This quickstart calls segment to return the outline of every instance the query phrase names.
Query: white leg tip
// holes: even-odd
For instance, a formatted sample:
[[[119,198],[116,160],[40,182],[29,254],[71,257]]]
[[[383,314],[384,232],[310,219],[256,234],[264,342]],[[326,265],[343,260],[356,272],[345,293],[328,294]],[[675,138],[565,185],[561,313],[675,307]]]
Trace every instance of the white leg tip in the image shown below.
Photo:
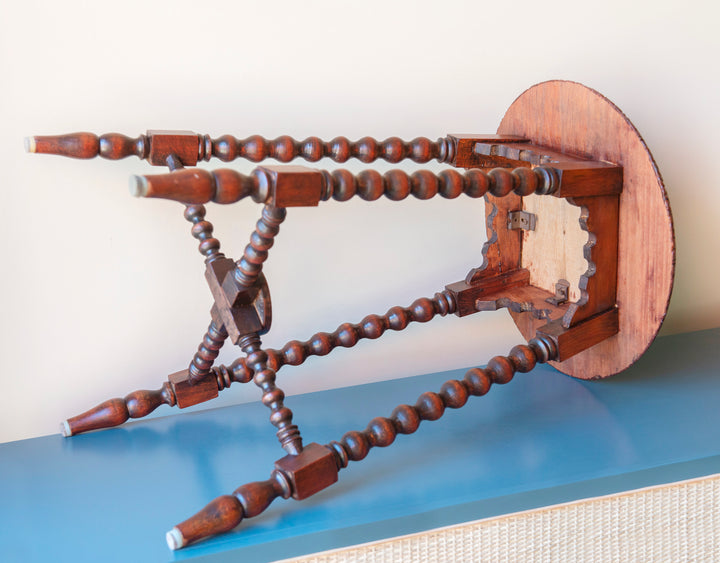
[[[68,437],[72,436],[72,431],[69,424],[67,420],[64,421],[60,423],[60,432],[63,437]]]
[[[36,151],[36,144],[35,137],[25,137],[24,140],[24,147],[26,152],[29,153],[35,153]]]
[[[147,179],[142,176],[132,175],[129,180],[129,190],[131,195],[135,197],[146,197],[148,190],[148,183]]]
[[[169,548],[174,551],[183,547],[184,545],[184,538],[182,534],[178,528],[174,527],[173,529],[166,533],[166,540]]]

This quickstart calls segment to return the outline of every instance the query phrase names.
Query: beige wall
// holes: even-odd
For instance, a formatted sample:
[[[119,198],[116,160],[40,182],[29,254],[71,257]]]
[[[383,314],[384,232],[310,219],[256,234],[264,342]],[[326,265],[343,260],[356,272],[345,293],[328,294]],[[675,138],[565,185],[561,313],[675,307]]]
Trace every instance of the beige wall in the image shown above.
[[[592,2],[251,2],[94,2],[40,0],[5,4],[0,19],[0,150],[3,174],[1,355],[0,442],[54,433],[60,420],[104,400],[140,388],[157,388],[169,373],[186,367],[206,327],[210,303],[201,260],[178,203],[136,200],[127,194],[127,176],[151,171],[137,159],[79,161],[22,153],[23,136],[83,130],[137,135],[148,128],[190,129],[209,134],[323,136],[440,136],[450,132],[493,132],[510,102],[531,84],[554,78],[576,80],[601,91],[627,113],[651,148],[666,183],[676,223],[678,256],[675,292],[664,332],[688,331],[720,325],[720,295],[717,289],[720,230],[715,212],[720,206],[716,169],[720,43],[715,2]],[[266,268],[274,301],[275,325],[265,344],[275,346],[411,301],[461,278],[477,262],[484,236],[482,202],[462,201],[352,202],[290,211]],[[506,312],[481,317],[443,319],[408,329],[281,373],[280,382],[289,394],[484,363],[493,355],[506,352],[521,339]],[[209,217],[229,254],[239,255],[260,210],[245,202],[229,207],[210,206]],[[211,406],[258,399],[258,389],[236,385]],[[254,165],[238,161],[232,166],[247,173]],[[220,359],[231,361],[238,353],[228,349]],[[380,414],[367,405],[368,418]]]

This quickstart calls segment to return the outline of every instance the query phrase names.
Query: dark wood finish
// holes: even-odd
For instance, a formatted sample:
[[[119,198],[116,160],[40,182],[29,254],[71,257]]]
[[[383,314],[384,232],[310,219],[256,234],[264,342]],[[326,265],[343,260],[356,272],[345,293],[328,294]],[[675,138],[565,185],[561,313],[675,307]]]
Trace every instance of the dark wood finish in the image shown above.
[[[146,416],[163,404],[174,406],[176,402],[175,390],[171,383],[165,382],[161,389],[153,391],[139,390],[129,394],[124,398],[111,399],[84,413],[66,420],[60,426],[61,434],[66,437],[93,430],[112,427],[122,424],[130,418],[140,418]]]
[[[482,279],[517,270],[521,264],[521,248],[522,236],[520,231],[507,229],[508,214],[513,211],[522,210],[521,197],[514,194],[509,194],[504,197],[497,197],[490,195],[486,195],[486,218],[487,240],[482,247],[482,256],[483,260],[480,267],[470,270],[465,280],[468,284],[478,283]]]
[[[339,469],[365,458],[373,447],[388,447],[398,435],[415,433],[422,421],[438,420],[447,409],[464,407],[470,397],[486,394],[492,384],[508,384],[517,372],[531,371],[538,362],[550,361],[575,376],[600,377],[638,357],[659,327],[658,310],[667,304],[673,269],[659,252],[672,250],[672,228],[662,186],[642,141],[623,115],[596,93],[570,83],[549,83],[535,87],[511,106],[496,135],[452,135],[434,142],[422,137],[408,143],[394,136],[381,142],[368,137],[352,142],[341,136],[327,143],[315,137],[298,142],[287,135],[270,141],[256,135],[243,140],[227,136],[217,139],[182,131],[151,131],[135,140],[115,133],[98,137],[88,133],[28,139],[28,150],[84,158],[99,155],[113,160],[133,155],[170,168],[171,174],[135,177],[130,184],[134,195],[175,200],[186,204],[185,214],[206,264],[206,277],[214,300],[209,327],[187,370],[175,373],[159,391],[141,391],[105,403],[63,424],[66,435],[122,423],[130,417],[144,416],[163,403],[185,407],[213,398],[235,381],[256,383],[287,456],[277,461],[269,480],[243,485],[231,495],[222,496],[168,533],[168,544],[174,549],[231,528],[265,510],[276,497],[305,499],[337,481]],[[418,299],[409,308],[393,307],[384,316],[370,315],[358,324],[343,323],[334,333],[318,333],[306,342],[291,341],[281,350],[263,350],[260,336],[271,327],[271,300],[262,269],[288,207],[313,206],[328,200],[345,201],[357,195],[365,200],[445,197],[454,198],[464,195],[487,198],[487,237],[481,266],[431,299]],[[461,315],[507,307],[529,343],[490,360],[485,368],[472,368],[462,380],[448,380],[438,392],[424,392],[413,405],[399,405],[390,416],[373,418],[364,431],[352,431],[326,446],[303,446],[300,431],[276,381],[276,370],[357,342],[450,313]],[[349,159],[426,162],[433,158],[467,170],[447,170],[440,173],[366,170],[356,175],[346,170],[322,171],[303,167],[261,166],[247,176],[231,170],[206,171],[182,169],[214,156],[227,161],[242,157],[256,162],[270,157],[286,163],[298,156],[314,162],[326,156],[340,163]],[[226,204],[248,197],[266,205],[240,261],[224,257],[202,204],[211,201]],[[228,336],[247,355],[228,366],[212,366]],[[570,278],[580,281],[576,288],[564,281],[569,295],[557,300],[547,288]],[[516,230],[507,218],[515,211],[536,231]],[[559,246],[557,267],[545,268],[538,262],[552,253]],[[566,227],[578,245],[547,244],[565,236]],[[655,284],[648,299],[635,288],[647,291],[647,279]],[[583,261],[572,252],[582,244],[586,270]],[[645,268],[639,277],[631,275],[636,264]],[[661,242],[650,244],[657,226]]]
[[[192,360],[188,369],[188,378],[191,384],[199,383],[209,375],[214,362],[228,336],[228,333],[221,322],[214,320],[210,324],[207,331]],[[214,381],[214,377],[210,378]]]
[[[238,290],[252,287],[258,279],[262,271],[262,265],[267,258],[269,249],[273,246],[275,236],[279,233],[280,225],[287,215],[284,208],[265,205],[254,232],[250,237],[250,241],[244,250],[243,257],[236,262],[233,278],[226,278],[222,285],[227,293]],[[236,285],[230,285],[233,280]]]
[[[205,276],[214,299],[213,317],[224,326],[229,338],[234,344],[238,344],[243,335],[251,333],[264,333],[269,330],[271,322],[271,299],[265,278],[261,275],[252,286],[248,288],[240,286],[234,281],[235,264],[230,258],[221,258],[207,264]]]
[[[182,370],[168,376],[168,380],[171,386],[179,408],[184,408],[204,402],[214,398],[218,396],[218,386],[214,374],[209,373],[201,379],[196,379],[192,380],[188,370]]]
[[[641,356],[655,337],[666,314],[673,283],[675,246],[671,214],[662,181],[649,151],[636,129],[618,108],[600,94],[577,83],[558,81],[551,81],[534,86],[519,97],[509,108],[498,129],[498,133],[525,136],[536,145],[560,149],[568,156],[587,157],[616,164],[623,167],[623,186],[619,204],[619,232],[617,258],[617,301],[619,308],[619,333],[563,362],[554,362],[553,366],[566,374],[588,379],[613,375],[625,369]],[[529,322],[521,314],[511,313],[525,338],[531,338],[542,321]]]
[[[483,135],[461,134],[451,134],[446,137],[452,142],[453,147],[452,156],[448,160],[449,163],[460,168],[492,168],[500,166],[516,167],[526,165],[522,162],[508,163],[507,161],[496,159],[494,154],[490,151],[486,154],[477,153],[475,148],[478,143],[498,144],[521,143],[529,140],[522,137],[510,136],[505,136],[493,134]]]
[[[198,251],[205,257],[206,265],[218,260],[224,258],[224,254],[220,251],[220,241],[212,236],[213,230],[213,226],[210,222],[205,220],[206,210],[204,206],[200,205],[188,205],[184,212],[184,218],[192,224],[191,233],[193,237],[199,241]]]
[[[601,162],[591,161],[578,162],[569,161],[565,162],[553,163],[550,167],[554,169],[558,176],[559,180],[558,190],[552,195],[556,197],[570,198],[574,197],[591,196],[616,195],[622,191],[623,183],[623,171],[622,167]]]
[[[549,179],[554,178],[545,174],[543,169],[530,171],[525,168],[510,170],[499,168],[488,172],[478,169],[470,169],[462,173],[451,169],[435,174],[424,169],[409,175],[401,170],[392,170],[382,175],[372,170],[366,170],[355,176],[345,170],[338,170],[324,174],[326,181],[326,190],[322,200],[333,198],[338,201],[345,201],[356,195],[367,201],[377,200],[383,195],[394,201],[402,200],[411,195],[422,200],[429,199],[437,195],[449,199],[454,199],[465,193],[470,198],[479,198],[488,193],[502,197],[510,194],[551,193],[556,187]]]
[[[277,429],[276,435],[281,445],[289,454],[298,455],[303,451],[302,439],[297,425],[292,424],[293,412],[284,405],[284,393],[276,384],[276,372],[267,365],[268,356],[266,352],[262,350],[260,337],[256,334],[249,334],[242,337],[238,344],[246,355],[247,365],[254,371],[253,382],[263,390],[262,403],[271,410],[270,421]]]
[[[324,179],[321,171],[302,166],[261,166],[269,181],[269,190],[268,203],[276,207],[284,207],[317,206],[320,202],[324,186]]]
[[[249,175],[245,175],[230,169],[223,169],[210,172],[202,169],[194,168],[166,174],[132,176],[130,182],[130,191],[133,196],[173,200],[188,204],[203,204],[211,201],[222,204],[234,203],[249,196],[256,202],[268,202],[269,181],[261,167]]]
[[[581,227],[588,232],[588,241],[584,247],[584,256],[588,263],[588,270],[581,276],[579,286],[581,297],[576,303],[571,304],[563,318],[563,326],[567,328],[601,312],[605,311],[615,306],[617,295],[617,259],[618,237],[618,195],[574,198],[570,201],[582,208],[580,221]]]
[[[522,285],[512,288],[503,288],[495,293],[489,293],[474,301],[477,311],[493,311],[503,308],[515,313],[524,313],[523,318],[551,320],[561,318],[569,306],[568,302],[557,305],[549,301],[555,295],[540,288],[530,285]]]
[[[303,451],[297,455],[288,455],[275,462],[275,468],[286,476],[291,485],[292,497],[297,500],[302,500],[311,496],[338,481],[338,467],[332,450],[316,443],[312,443],[304,447]]]
[[[187,166],[193,165],[199,160],[209,160],[214,157],[227,162],[241,157],[257,163],[270,157],[285,163],[299,157],[314,163],[323,158],[330,158],[337,162],[345,162],[352,158],[368,163],[380,159],[393,163],[406,159],[419,163],[425,163],[435,159],[441,162],[450,162],[454,148],[453,142],[448,138],[440,138],[436,142],[422,136],[408,142],[394,136],[380,141],[365,136],[357,141],[351,141],[345,137],[338,137],[326,142],[315,136],[299,141],[285,135],[272,140],[256,135],[241,140],[226,134],[214,140],[208,135],[201,135],[188,131],[148,131],[146,135],[142,135],[135,139],[114,133],[99,136],[86,132],[57,136],[38,136],[28,137],[25,142],[27,151],[81,158],[91,158],[98,156],[114,160],[134,155],[155,165],[165,166],[167,155],[174,154]]]
[[[212,201],[219,203],[233,203],[246,197],[275,207],[316,206],[322,200],[346,201],[356,195],[367,201],[374,201],[384,196],[394,201],[403,200],[411,195],[424,201],[438,195],[450,200],[464,194],[472,198],[479,198],[489,193],[498,197],[505,197],[512,193],[522,196],[534,193],[547,194],[560,189],[557,173],[550,167],[538,167],[532,170],[522,167],[512,170],[501,168],[490,170],[469,169],[463,173],[449,169],[436,174],[424,169],[411,174],[399,170],[391,170],[382,175],[375,170],[365,170],[356,175],[347,170],[322,171],[296,166],[264,166],[256,169],[248,176],[227,169],[210,172],[198,169],[184,170],[168,174],[135,176],[130,181],[130,192],[137,197],[162,198],[189,204],[200,204]]]
[[[446,409],[457,409],[465,405],[471,396],[481,396],[487,393],[493,384],[505,384],[511,381],[517,372],[524,373],[531,371],[537,363],[544,363],[554,358],[557,353],[553,339],[540,336],[525,345],[515,346],[507,356],[496,356],[488,362],[487,367],[470,369],[462,380],[449,380],[442,385],[438,393],[424,392],[413,405],[401,405],[395,408],[390,417],[377,417],[372,419],[364,431],[348,431],[340,441],[334,441],[326,446],[311,443],[298,455],[289,455],[277,461],[270,480],[242,485],[232,495],[224,495],[214,500],[198,513],[175,527],[167,535],[168,546],[175,550],[207,537],[229,531],[241,523],[243,519],[259,515],[278,497],[304,499],[337,482],[339,470],[348,466],[350,461],[359,461],[365,458],[373,447],[387,447],[394,442],[398,434],[413,434],[423,420],[432,421],[441,418]]]
[[[359,461],[365,458],[373,447],[386,447],[393,443],[398,434],[413,434],[423,420],[433,421],[441,418],[447,408],[460,408],[466,404],[470,396],[482,396],[488,392],[492,384],[505,384],[512,380],[516,372],[525,373],[531,371],[537,363],[544,363],[555,358],[557,353],[554,342],[551,338],[541,335],[524,345],[515,346],[507,356],[497,356],[491,359],[485,368],[473,368],[467,371],[463,380],[450,380],[444,383],[438,393],[430,392],[423,393],[417,400],[414,406],[408,405],[401,405],[396,408],[389,418],[379,417],[372,419],[364,431],[351,431],[345,434],[339,442],[332,442],[328,445],[335,450],[339,467],[346,467],[349,461]]]
[[[520,286],[529,285],[529,272],[523,268],[475,280],[472,284],[464,280],[447,285],[446,289],[452,296],[457,305],[455,314],[461,317],[478,312],[477,301],[483,299],[488,295],[496,294]]]
[[[447,138],[434,141],[424,137],[419,137],[408,142],[393,136],[380,142],[370,137],[364,137],[356,141],[351,141],[345,137],[337,137],[329,141],[324,141],[317,137],[310,137],[299,142],[287,135],[271,140],[255,135],[242,140],[228,135],[213,139],[206,135],[203,139],[204,157],[208,161],[212,156],[228,162],[241,157],[256,163],[270,157],[282,162],[288,162],[298,157],[314,162],[326,157],[340,163],[354,158],[366,163],[381,159],[394,164],[407,158],[419,163],[424,163],[434,159],[444,162],[448,159],[451,144]]]
[[[325,356],[338,347],[350,348],[363,339],[377,339],[389,330],[398,331],[405,329],[411,322],[425,323],[436,317],[454,313],[457,305],[451,294],[447,291],[435,294],[434,298],[421,298],[416,300],[408,307],[393,307],[384,315],[368,315],[358,323],[342,323],[333,333],[321,332],[317,333],[305,341],[292,340],[279,349],[267,349],[267,367],[275,371],[286,365],[300,365],[312,356]],[[247,383],[253,380],[254,371],[247,363],[246,358],[240,357],[229,366],[220,365],[210,369],[219,390],[229,388],[233,382]],[[102,405],[76,418],[81,421],[90,416],[92,420],[92,428],[85,429],[86,423],[74,423],[72,432],[66,435],[74,435],[88,430],[116,426],[126,421],[129,417],[121,418],[115,414],[118,409],[122,412],[122,407],[108,408]],[[147,415],[161,404],[176,405],[176,400],[171,387],[166,383],[167,390],[149,391],[138,391],[128,396],[125,400],[147,395],[159,396],[163,393],[167,394],[167,398],[144,411],[137,409],[133,410],[137,417]],[[188,376],[188,384],[181,387],[180,392],[192,393],[191,384]],[[194,398],[184,397],[182,403],[185,404]],[[232,261],[227,259],[229,263],[228,272],[232,267]]]
[[[562,362],[617,334],[619,330],[619,320],[618,309],[614,307],[610,309],[578,322],[570,327],[565,327],[561,319],[556,319],[540,327],[536,330],[537,335],[550,338],[554,341],[558,351],[556,361]]]
[[[224,495],[214,500],[198,513],[175,527],[166,536],[168,546],[173,550],[179,549],[206,537],[229,531],[236,527],[244,519],[259,515],[278,497],[289,498],[291,491],[290,484],[286,476],[276,469],[266,481],[249,483],[240,487],[231,495]]]
[[[193,166],[197,163],[199,155],[200,137],[191,131],[179,131],[147,130],[147,136],[150,145],[150,149],[147,158],[150,164],[158,166],[165,166],[170,155],[177,157],[184,166]]]
[[[54,154],[68,157],[84,159],[94,158],[99,155],[108,159],[115,160],[134,155],[142,158],[146,157],[149,146],[145,135],[134,139],[115,133],[106,134],[100,137],[92,133],[80,132],[65,135],[53,136],[34,136],[26,139],[26,150],[31,153]]]
[[[268,349],[268,366],[277,371],[284,365],[301,365],[310,356],[325,356],[338,347],[350,348],[363,339],[377,339],[389,330],[397,331],[404,330],[412,322],[426,323],[436,316],[443,316],[455,312],[456,304],[451,294],[446,291],[435,294],[434,299],[426,298],[417,299],[408,307],[391,307],[385,315],[368,315],[358,323],[343,323],[332,332],[318,332],[305,341],[292,340],[279,350]],[[250,381],[253,373],[242,358],[235,361],[229,368],[234,381]]]

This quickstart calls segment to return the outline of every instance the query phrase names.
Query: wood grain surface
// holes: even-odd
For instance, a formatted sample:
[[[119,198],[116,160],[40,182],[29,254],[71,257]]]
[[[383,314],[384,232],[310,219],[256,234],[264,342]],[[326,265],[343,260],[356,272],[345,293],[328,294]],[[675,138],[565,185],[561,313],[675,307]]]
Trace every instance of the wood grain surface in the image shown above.
[[[563,362],[551,362],[558,370],[578,378],[591,379],[617,374],[633,364],[646,350],[657,334],[666,314],[673,285],[675,258],[675,248],[672,216],[662,180],[651,154],[634,126],[616,106],[597,92],[580,84],[563,81],[549,81],[532,87],[519,96],[507,111],[498,129],[498,134],[521,136],[564,153],[622,165],[624,169],[623,191],[620,197],[617,302],[619,309],[620,330],[618,334]],[[532,338],[541,321],[527,322],[523,314],[510,312],[526,340]]]

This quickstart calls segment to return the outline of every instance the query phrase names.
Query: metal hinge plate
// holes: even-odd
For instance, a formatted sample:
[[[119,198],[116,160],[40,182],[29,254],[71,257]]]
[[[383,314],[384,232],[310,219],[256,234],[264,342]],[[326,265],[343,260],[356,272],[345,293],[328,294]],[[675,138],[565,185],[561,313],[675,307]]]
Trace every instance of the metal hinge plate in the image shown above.
[[[566,303],[569,299],[569,287],[570,285],[568,281],[561,278],[555,285],[555,296],[546,299],[546,302],[550,303],[556,306]]]
[[[525,230],[534,231],[536,223],[536,215],[532,213],[524,211],[513,211],[508,213],[507,226],[509,230]]]

